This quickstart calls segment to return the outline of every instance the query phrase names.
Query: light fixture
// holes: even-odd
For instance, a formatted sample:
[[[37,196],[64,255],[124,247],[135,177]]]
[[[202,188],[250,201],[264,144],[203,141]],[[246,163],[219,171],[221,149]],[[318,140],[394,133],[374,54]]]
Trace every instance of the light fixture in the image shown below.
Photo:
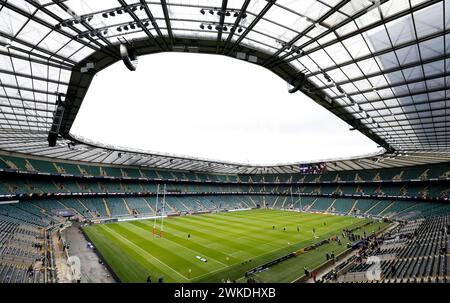
[[[205,15],[205,10],[203,9],[201,9],[200,12],[202,15]]]
[[[204,24],[200,24],[200,27],[203,31],[205,28]]]

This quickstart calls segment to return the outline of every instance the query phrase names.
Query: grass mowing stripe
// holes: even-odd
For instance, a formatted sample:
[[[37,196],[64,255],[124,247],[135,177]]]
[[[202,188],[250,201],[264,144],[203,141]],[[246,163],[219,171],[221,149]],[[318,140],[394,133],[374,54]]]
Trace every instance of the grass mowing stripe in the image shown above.
[[[368,221],[351,217],[338,216],[271,210],[254,210],[248,211],[165,218],[165,238],[152,238],[152,228],[154,221],[146,220],[129,222],[111,223],[104,225],[85,227],[94,233],[98,233],[97,240],[92,240],[95,246],[102,239],[109,245],[99,245],[98,249],[104,252],[116,261],[106,260],[124,281],[145,282],[146,275],[165,275],[165,282],[219,282],[223,278],[237,279],[243,275],[245,271],[298,249],[317,242],[330,236],[340,234],[342,229],[361,224]],[[195,259],[196,254],[206,258],[210,261],[205,263]],[[143,268],[139,271],[132,272],[129,264]],[[312,228],[320,238],[313,238]],[[191,239],[187,239],[187,233],[191,233]],[[272,225],[276,225],[277,229],[272,231]],[[135,263],[127,262],[131,257]],[[300,224],[300,232],[295,228]],[[279,226],[286,227],[286,232]],[[187,273],[192,268],[191,275]],[[106,237],[101,233],[108,233]],[[129,269],[129,274],[125,273]]]
[[[145,279],[149,273],[147,269],[148,268],[148,264],[143,263],[135,256],[122,249],[118,244],[116,238],[104,230],[102,225],[94,225],[84,228],[84,232],[88,235],[89,239],[94,243],[97,250],[100,251],[103,257],[110,267],[114,268],[114,271],[121,281],[145,281]]]
[[[210,224],[206,225],[206,229],[204,229],[204,232],[199,230],[198,226],[200,225],[204,226],[204,224],[200,224],[200,222],[196,222],[196,225],[192,227],[189,227],[177,221],[171,220],[173,221],[166,220],[165,223],[166,227],[172,226],[172,227],[176,226],[180,229],[183,229],[192,234],[200,234],[206,237],[208,236],[217,241],[220,241],[225,244],[235,249],[247,249],[251,251],[254,249],[254,246],[249,244],[243,243],[241,241],[237,241],[235,238],[236,233],[231,233],[230,230],[224,230],[215,226]],[[211,232],[212,228],[219,235],[221,231],[228,237],[221,236],[217,236],[206,232],[207,231]]]
[[[199,255],[203,257],[208,256],[208,255],[203,254],[200,250],[200,252],[196,250],[192,249],[190,243],[185,243],[188,242],[188,241],[179,237],[177,237],[172,234],[167,233],[163,238],[165,239],[163,240],[170,241],[175,246],[181,249],[186,249],[193,253],[195,256],[199,256]],[[227,265],[214,257],[212,257],[212,253],[210,257],[209,255],[209,260],[212,260],[225,266],[226,267]],[[149,232],[148,231],[147,229],[142,227],[143,226],[138,226],[135,224],[128,223],[131,225],[135,226],[135,228],[145,232]],[[202,250],[200,245],[199,249]]]
[[[186,232],[176,231],[175,229],[171,228],[169,233],[165,234],[165,238],[183,244],[183,246],[195,251],[200,255],[216,259],[218,257],[224,260],[229,257],[231,262],[238,261],[232,257],[228,254],[226,254],[219,250],[212,249],[204,244],[210,243],[210,240],[202,239],[205,241],[198,241],[200,237],[196,234],[195,239],[189,239],[189,240],[184,237],[178,236],[181,234],[186,235]],[[145,229],[151,225],[142,221],[135,221],[133,222],[129,222],[144,229]]]
[[[270,246],[272,242],[273,243],[281,242],[284,246],[288,241],[280,240],[280,235],[275,232],[275,234],[272,230],[269,234],[265,233],[260,237],[252,234],[251,237],[259,239],[261,238],[265,244]],[[263,230],[255,224],[256,227],[251,229],[247,226],[255,225],[253,223],[249,224],[240,223],[241,225],[245,225],[246,230],[241,237],[241,235],[237,235],[237,238],[251,238],[247,236],[252,233],[250,231],[256,231],[260,232],[264,230],[266,233],[269,227],[265,225]],[[349,220],[349,217],[342,217],[332,216],[334,217],[329,219],[333,220],[337,220],[339,222],[344,220],[347,221]],[[298,235],[309,237],[308,234],[293,232],[297,235],[290,239],[293,241],[298,241]],[[316,227],[316,234],[321,234],[319,227]],[[327,227],[327,231],[332,226],[334,227],[335,224],[330,224]],[[287,232],[283,233],[283,237],[290,234]],[[201,217],[209,217],[207,216],[198,216],[197,221]],[[320,224],[315,224],[311,227],[310,225],[311,231],[313,226],[317,226]],[[341,225],[337,225],[336,228],[340,226]],[[208,219],[209,222],[212,219]],[[295,232],[295,227],[293,227],[293,228]],[[305,226],[305,224],[302,225]],[[304,228],[301,229],[304,230]],[[217,220],[219,219],[214,219]],[[252,240],[254,239],[249,239]]]
[[[266,252],[266,254],[260,255],[255,257],[254,261],[257,261],[250,265],[245,266],[237,270],[242,274],[246,271],[258,265],[272,260],[278,256],[284,255],[288,253],[293,251],[293,249],[288,249],[284,248],[277,249],[270,251]],[[310,245],[319,241],[327,238],[332,235],[334,235],[336,231],[333,230],[328,233],[323,235],[318,239],[311,239],[294,244],[293,247],[297,246],[297,249],[305,246]],[[213,275],[206,275],[205,277],[212,279]],[[212,280],[217,282],[219,280]]]
[[[227,271],[230,273],[232,278],[239,278],[240,273],[242,276],[246,270],[247,271],[259,265],[272,260],[282,255],[286,255],[294,250],[311,245],[329,237],[336,234],[337,230],[332,230],[317,239],[309,239],[305,241],[300,242],[293,245],[292,249],[286,249],[286,247],[271,251],[263,255],[256,256],[254,259],[255,263],[248,265],[244,265],[239,268],[235,266]],[[204,276],[208,279],[203,282],[218,282],[219,281],[213,274]],[[361,223],[368,220],[363,220],[357,225],[362,225]],[[238,275],[233,276],[233,272],[238,274]],[[201,280],[196,280],[196,282],[202,282]],[[343,227],[347,227],[347,225],[343,225]],[[315,258],[319,258],[316,254]],[[277,282],[276,280],[271,282]]]
[[[127,235],[127,238],[131,240],[144,250],[153,252],[151,253],[156,259],[163,260],[165,264],[172,268],[177,268],[178,272],[186,273],[186,278],[189,269],[191,269],[194,275],[199,275],[207,272],[216,267],[214,263],[206,263],[200,262],[192,252],[184,250],[180,251],[178,247],[174,243],[169,241],[164,238],[152,238],[151,232],[147,235],[140,229],[136,227],[130,226],[128,222],[118,225],[110,224],[115,230]]]
[[[124,243],[128,243],[127,245],[131,247],[133,247],[142,255],[148,257],[164,267],[170,271],[174,273],[180,278],[183,280],[189,280],[189,279],[171,267],[152,255],[143,249],[139,246],[129,240],[117,232],[105,225],[104,227],[113,235]]]
[[[287,215],[273,217],[273,220],[263,220],[271,223],[266,227],[271,227],[276,220],[283,218],[284,226],[294,225],[299,223],[299,218],[302,218],[301,221],[303,227],[305,225],[310,226],[312,225],[308,223],[315,223],[312,227],[316,226],[317,228],[321,226],[323,222],[328,222],[332,224],[333,222],[343,220],[348,220],[350,217],[331,216],[331,214],[329,218],[324,217],[324,215],[320,216],[312,215],[309,220],[304,218],[301,213],[296,213],[300,215],[290,216],[292,219],[284,217]],[[247,221],[249,218],[248,216],[245,217],[236,213],[232,214],[237,217],[238,216],[246,218]],[[253,224],[253,220],[259,220],[257,216],[255,218],[251,218]],[[284,211],[288,214],[289,212]]]
[[[267,271],[259,273],[255,276],[257,280],[269,283],[272,282],[292,282],[303,276],[303,267],[306,266],[310,269],[313,269],[325,263],[326,262],[325,253],[330,252],[334,250],[336,256],[348,249],[343,240],[343,245],[339,245],[335,242],[331,242],[305,254],[300,255],[295,258],[287,260],[272,267]],[[378,231],[378,226],[383,227],[387,225],[387,223],[379,222],[374,222],[367,226],[363,226],[354,233],[357,234],[361,234],[365,231]]]
[[[202,216],[197,216],[202,218],[202,220],[195,220],[196,224],[203,226],[209,229],[213,228],[217,230],[215,231],[226,233],[233,236],[233,239],[240,239],[250,234],[253,236],[248,238],[249,241],[254,242],[254,245],[270,245],[271,241],[267,241],[267,234],[261,234],[262,228],[259,226],[253,224],[237,223],[216,219],[213,220]],[[269,230],[268,226],[264,230]]]

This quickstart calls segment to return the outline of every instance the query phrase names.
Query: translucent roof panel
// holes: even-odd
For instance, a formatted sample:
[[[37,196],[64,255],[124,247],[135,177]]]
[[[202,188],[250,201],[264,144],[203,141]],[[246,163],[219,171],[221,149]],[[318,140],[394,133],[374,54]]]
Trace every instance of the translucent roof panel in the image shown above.
[[[307,79],[305,93],[387,149],[395,150],[448,152],[450,145],[447,90],[449,64],[448,60],[450,16],[450,2],[433,0],[301,0],[163,0],[159,1],[131,0],[105,0],[99,1],[77,0],[56,1],[48,0],[0,1],[0,131],[7,138],[22,136],[21,142],[33,145],[20,151],[34,153],[45,147],[45,138],[51,125],[58,93],[76,97],[64,120],[70,128],[92,78],[97,71],[120,59],[118,45],[127,41],[132,44],[142,42],[141,51],[147,53],[166,51],[183,51],[200,48],[202,52],[221,54],[239,58],[239,52],[245,51],[249,61],[264,66],[286,79],[302,71]],[[11,149],[12,143],[0,141],[0,149]]]

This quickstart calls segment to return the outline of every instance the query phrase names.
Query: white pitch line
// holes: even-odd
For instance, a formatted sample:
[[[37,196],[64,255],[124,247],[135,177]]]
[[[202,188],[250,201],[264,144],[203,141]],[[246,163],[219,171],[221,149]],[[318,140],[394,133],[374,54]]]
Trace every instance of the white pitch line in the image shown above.
[[[187,247],[169,239],[166,237],[164,237],[164,239],[170,242],[175,244],[175,245],[180,247],[183,249],[188,250],[192,252],[196,255],[202,255],[203,253],[197,251]],[[208,258],[213,260],[225,266],[225,267],[229,266],[224,263],[216,259],[209,256],[208,257]],[[138,228],[141,230],[145,230],[142,228],[137,227],[132,227],[134,228]],[[140,235],[139,236],[143,238],[145,238]],[[206,254],[205,256],[207,256]]]
[[[132,246],[143,252],[143,253],[156,261],[169,269],[181,277],[185,280],[189,280],[191,279],[187,278],[177,271],[171,267],[141,248],[134,243],[130,241],[115,231],[105,225],[103,225],[108,231],[109,232],[117,237],[121,238]],[[144,254],[140,253],[141,256],[144,256],[142,255]]]

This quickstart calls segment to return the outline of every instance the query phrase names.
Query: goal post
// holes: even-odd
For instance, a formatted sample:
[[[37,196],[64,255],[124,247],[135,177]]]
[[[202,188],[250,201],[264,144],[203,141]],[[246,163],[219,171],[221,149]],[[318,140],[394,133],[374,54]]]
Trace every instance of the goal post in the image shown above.
[[[157,184],[156,200],[155,203],[155,214],[153,228],[152,232],[153,236],[156,236],[157,232],[156,225],[157,223],[158,209],[159,191],[159,184]]]
[[[161,239],[164,235],[164,216],[165,212],[166,196],[166,184],[164,184],[164,188],[163,195],[162,205],[161,210],[162,208],[161,215],[161,222],[160,235]]]
[[[164,222],[166,198],[166,184],[163,185],[163,187],[162,198],[160,202],[160,184],[158,184],[157,187],[155,206],[155,211],[154,222],[152,231],[153,237],[159,236],[161,238],[165,237],[164,236]],[[162,223],[158,224],[157,220],[161,217],[161,222]],[[160,209],[157,209],[159,205]]]

